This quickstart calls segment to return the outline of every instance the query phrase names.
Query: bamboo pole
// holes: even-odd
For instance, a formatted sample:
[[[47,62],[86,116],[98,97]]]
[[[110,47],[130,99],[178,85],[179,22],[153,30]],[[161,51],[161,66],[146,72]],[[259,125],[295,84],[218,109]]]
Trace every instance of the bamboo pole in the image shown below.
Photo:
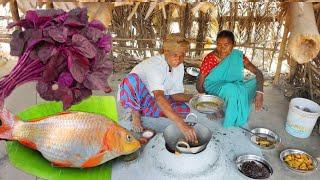
[[[131,12],[127,18],[127,21],[130,21],[131,20],[133,16],[136,12],[140,4],[140,2],[136,2],[134,7]]]
[[[274,85],[278,85],[279,84],[279,80],[281,72],[281,68],[284,54],[285,54],[286,45],[287,43],[289,30],[287,21],[285,24],[284,34],[283,32],[283,37],[280,47],[280,51],[278,59],[277,67],[273,83]]]
[[[275,49],[271,48],[266,48],[255,46],[257,47],[255,47],[253,48],[257,49],[268,51],[272,51]],[[210,50],[214,50],[214,48],[195,48],[192,50],[201,50],[205,51]],[[252,48],[254,47],[253,46],[247,45],[237,45],[234,47],[241,47],[248,48]],[[119,46],[114,46],[114,48],[132,48],[134,47]],[[113,42],[115,42],[118,40],[114,40],[113,38]],[[279,51],[279,49],[276,49],[276,51]],[[129,41],[128,39],[127,41]]]
[[[15,0],[10,0],[10,10],[12,14],[13,21],[16,22],[20,20],[20,18],[18,8],[17,1]],[[21,27],[16,27],[18,26],[14,27],[17,29],[21,29]]]
[[[185,6],[180,6],[179,13],[181,14],[179,14],[181,18],[180,19],[180,27],[183,27],[181,28],[181,32],[184,36],[185,38],[186,36],[187,29],[185,28],[187,23],[186,20],[188,18],[184,18],[189,14],[187,14],[188,12],[187,10],[189,9],[189,5],[188,4]]]
[[[145,48],[131,47],[127,47],[113,46],[113,49],[130,50],[149,50],[158,51],[162,48]],[[189,49],[189,52],[200,51],[207,51],[214,50],[214,48],[192,48],[194,49]],[[268,50],[271,51],[271,49]]]
[[[198,33],[196,39],[197,42],[203,42],[207,33],[208,29],[209,15],[206,13],[201,12],[203,11],[199,11],[199,19],[198,23],[199,29],[197,33]],[[204,46],[204,44],[197,43],[196,46],[196,48],[203,48]],[[203,52],[198,51],[197,53],[196,51],[196,55],[199,55]]]
[[[262,54],[262,70],[266,69],[265,68],[265,50],[261,50],[263,51]],[[264,43],[263,47],[267,46],[266,45],[266,43]]]
[[[251,62],[253,62],[255,54],[255,49],[256,51],[255,45],[254,43],[252,53]]]
[[[150,2],[150,4],[149,9],[148,9],[145,17],[144,20],[147,20],[153,11],[156,6],[158,2],[158,0],[153,1],[155,2]]]
[[[279,25],[277,29],[276,38],[274,42],[274,49],[272,53],[270,62],[269,67],[269,71],[271,70],[272,62],[273,64],[273,59],[279,43],[278,42],[277,40],[280,33],[281,28],[283,21],[283,19],[281,19],[281,22],[280,20]]]

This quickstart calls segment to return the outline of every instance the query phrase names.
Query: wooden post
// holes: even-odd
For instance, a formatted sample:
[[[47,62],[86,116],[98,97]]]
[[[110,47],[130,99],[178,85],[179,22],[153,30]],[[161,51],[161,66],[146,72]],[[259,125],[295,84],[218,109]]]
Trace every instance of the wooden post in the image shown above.
[[[199,20],[200,20],[199,24],[199,28],[198,33],[196,39],[197,42],[203,42],[206,34],[207,34],[208,28],[208,21],[209,19],[208,14],[204,13],[201,11],[198,12],[200,13]],[[196,49],[202,49],[204,46],[205,45],[201,43],[197,43],[196,45]],[[196,56],[197,54],[198,56],[202,54],[204,52],[199,50],[199,51],[196,52]]]
[[[271,58],[269,66],[268,70],[269,69],[270,72],[271,68],[273,61],[274,56],[276,51],[279,44],[276,39],[274,42],[274,50],[272,52]],[[280,33],[281,27],[281,26],[283,22],[283,20],[282,18],[279,22],[279,25],[277,29],[276,37],[277,39]]]
[[[274,85],[278,85],[279,84],[279,80],[281,72],[281,68],[284,54],[285,54],[285,52],[287,41],[288,38],[287,38],[289,31],[288,25],[286,21],[285,26],[285,27],[282,40],[280,47],[280,50],[278,60],[277,67],[273,83]]]
[[[263,48],[262,56],[263,60],[262,58],[262,70],[266,69],[265,68],[264,66],[265,62],[265,51]],[[266,41],[263,46],[265,49],[266,45]]]
[[[290,63],[289,62],[290,67],[289,78],[289,82],[292,82],[295,74],[296,72],[297,66],[297,62],[292,59],[291,56],[288,56],[289,61]]]
[[[10,10],[12,14],[13,21],[16,22],[20,20],[20,18],[18,10],[18,6],[16,0],[10,0]],[[21,29],[21,27],[16,27],[16,29]]]
[[[312,100],[314,100],[313,88],[312,79],[312,73],[311,66],[312,66],[310,62],[309,62],[307,66],[308,75],[309,83],[309,89],[310,87],[309,91],[311,99]]]
[[[256,47],[255,49],[256,43],[254,43],[253,46],[252,55],[251,59],[251,63],[253,63],[254,58],[255,54]],[[254,38],[255,38],[255,37],[254,36]]]

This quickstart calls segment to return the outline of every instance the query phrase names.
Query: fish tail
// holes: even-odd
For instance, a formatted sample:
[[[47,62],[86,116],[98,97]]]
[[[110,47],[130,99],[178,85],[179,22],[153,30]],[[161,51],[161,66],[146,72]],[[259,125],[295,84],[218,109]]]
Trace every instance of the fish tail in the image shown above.
[[[7,108],[2,108],[2,110],[0,110],[0,140],[12,140],[12,133],[15,121],[17,121],[17,117],[6,109]]]

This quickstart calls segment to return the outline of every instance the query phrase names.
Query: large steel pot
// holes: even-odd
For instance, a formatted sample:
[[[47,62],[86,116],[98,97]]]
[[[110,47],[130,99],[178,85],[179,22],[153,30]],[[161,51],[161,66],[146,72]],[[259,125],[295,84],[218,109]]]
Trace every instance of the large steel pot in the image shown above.
[[[178,127],[174,124],[169,125],[165,130],[163,134],[167,148],[168,148],[172,151],[178,151],[182,153],[191,153],[193,154],[198,153],[205,149],[212,137],[212,133],[210,129],[207,127],[203,125],[198,122],[197,117],[194,113],[190,113],[186,118],[186,123],[194,128],[199,142],[198,144],[191,144],[187,143],[183,134]],[[195,121],[189,121],[189,120],[191,116],[194,117]]]

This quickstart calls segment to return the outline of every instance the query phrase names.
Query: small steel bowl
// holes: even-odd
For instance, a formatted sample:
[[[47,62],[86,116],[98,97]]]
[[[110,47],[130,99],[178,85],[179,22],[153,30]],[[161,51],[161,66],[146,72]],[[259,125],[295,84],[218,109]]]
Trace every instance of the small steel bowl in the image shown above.
[[[273,173],[273,169],[268,161],[261,157],[256,155],[252,155],[248,154],[250,155],[243,155],[238,157],[235,162],[238,170],[241,174],[248,178],[254,179],[253,178],[248,176],[243,172],[242,173],[241,168],[243,164],[244,163],[250,161],[254,161],[256,163],[264,166],[268,169],[269,173],[269,175],[267,177],[263,178],[258,178],[261,179],[266,179],[270,177]]]
[[[277,145],[281,143],[281,139],[279,135],[278,135],[274,132],[268,129],[264,128],[256,128],[251,130],[252,133],[257,135],[261,137],[267,137],[269,139],[273,139],[275,143],[271,145],[266,147],[264,146],[260,146],[257,141],[257,138],[260,138],[251,134],[250,135],[250,141],[256,146],[262,149],[267,150],[274,149],[276,146]]]
[[[211,114],[219,111],[223,109],[224,103],[224,102],[220,97],[212,95],[208,95],[204,94],[203,95],[195,96],[189,101],[189,103],[193,109],[195,109],[200,112],[203,113],[207,114]],[[204,103],[205,102],[212,102],[216,104],[216,106],[212,106],[212,108],[208,109],[199,109],[198,106],[200,103]]]
[[[188,67],[186,70],[187,73],[192,76],[196,76],[195,77],[199,75],[200,71],[200,69],[195,67]]]
[[[280,159],[282,164],[287,168],[292,171],[296,173],[304,174],[308,174],[314,172],[318,167],[318,163],[317,159],[316,159],[309,154],[301,150],[295,149],[287,149],[283,151],[280,154]],[[314,169],[312,170],[307,171],[299,170],[292,168],[289,166],[287,164],[284,160],[284,157],[288,155],[290,155],[291,154],[304,154],[308,156],[312,161],[313,163]]]

